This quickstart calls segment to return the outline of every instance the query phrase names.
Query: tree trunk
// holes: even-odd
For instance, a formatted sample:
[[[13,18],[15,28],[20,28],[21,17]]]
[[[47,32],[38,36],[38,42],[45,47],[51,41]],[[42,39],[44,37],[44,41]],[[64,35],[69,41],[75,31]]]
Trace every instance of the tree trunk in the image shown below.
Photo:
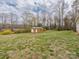
[[[76,32],[76,22],[74,22],[73,25],[73,31]]]

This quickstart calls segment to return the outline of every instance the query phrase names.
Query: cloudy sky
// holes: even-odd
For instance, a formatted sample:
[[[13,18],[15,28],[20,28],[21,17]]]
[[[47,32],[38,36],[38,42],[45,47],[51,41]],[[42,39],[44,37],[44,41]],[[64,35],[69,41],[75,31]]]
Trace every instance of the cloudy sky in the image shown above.
[[[36,11],[37,6],[33,3],[36,2],[40,4],[40,3],[43,4],[45,3],[47,5],[51,5],[51,1],[52,3],[56,3],[58,1],[56,0],[0,0],[0,13],[14,13],[20,16],[18,16],[20,21],[21,17],[21,16],[23,12],[24,11],[28,10],[35,14],[39,11]],[[50,11],[48,10],[47,10],[42,6],[38,9],[42,11],[40,12]],[[64,0],[69,3],[69,5],[73,2],[71,1],[75,1],[73,0]],[[69,7],[68,9],[70,9]]]
[[[4,0],[0,0],[0,12],[20,12],[26,9],[29,10],[27,9],[32,9],[35,5],[34,6],[34,2],[40,3],[44,3],[44,2],[49,5],[50,5],[50,4],[49,0]],[[73,0],[64,0],[67,2],[70,4],[71,4]],[[56,0],[50,0],[52,2],[56,2]]]

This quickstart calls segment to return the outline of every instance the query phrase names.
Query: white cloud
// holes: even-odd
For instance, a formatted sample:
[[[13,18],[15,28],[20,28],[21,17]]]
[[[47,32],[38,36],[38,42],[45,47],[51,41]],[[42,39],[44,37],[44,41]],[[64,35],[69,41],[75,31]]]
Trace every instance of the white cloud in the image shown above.
[[[34,1],[32,0],[17,0],[17,6],[19,7],[23,7],[29,4],[30,5],[34,5]],[[28,7],[29,7],[29,6],[28,5]]]

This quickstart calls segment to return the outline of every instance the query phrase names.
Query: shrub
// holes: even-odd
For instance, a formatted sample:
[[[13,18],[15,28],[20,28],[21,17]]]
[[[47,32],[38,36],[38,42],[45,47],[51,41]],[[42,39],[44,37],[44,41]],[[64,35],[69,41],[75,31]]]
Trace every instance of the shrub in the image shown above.
[[[14,32],[17,33],[26,33],[31,32],[31,29],[15,29]]]
[[[45,26],[43,28],[47,30],[49,30],[49,27]]]
[[[2,35],[14,34],[14,32],[13,31],[9,29],[6,29],[4,30],[0,33]]]

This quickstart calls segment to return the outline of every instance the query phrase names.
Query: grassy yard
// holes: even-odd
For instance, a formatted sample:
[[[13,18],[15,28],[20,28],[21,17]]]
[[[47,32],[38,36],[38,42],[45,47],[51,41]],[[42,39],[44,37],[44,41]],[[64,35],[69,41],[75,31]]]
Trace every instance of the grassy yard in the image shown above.
[[[15,34],[9,35],[0,35],[0,59],[79,59],[79,35],[78,35],[75,33],[71,31],[47,31],[45,32],[36,34],[30,33]]]

